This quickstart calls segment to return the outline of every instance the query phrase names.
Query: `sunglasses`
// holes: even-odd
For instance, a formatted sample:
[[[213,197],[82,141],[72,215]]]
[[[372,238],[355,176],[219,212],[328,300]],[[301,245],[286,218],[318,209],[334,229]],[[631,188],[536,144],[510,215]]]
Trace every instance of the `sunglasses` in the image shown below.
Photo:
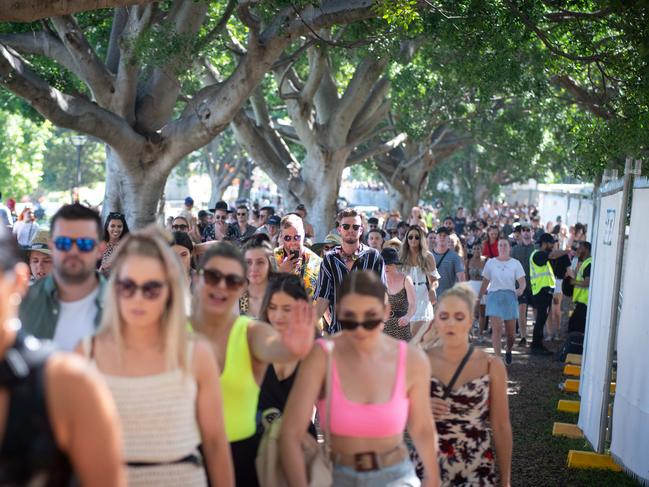
[[[57,250],[67,252],[72,248],[73,243],[76,243],[78,250],[85,253],[92,252],[95,248],[96,244],[96,240],[92,238],[78,238],[74,239],[69,237],[59,236],[54,241],[55,246]]]
[[[245,213],[238,213],[235,215],[240,216],[247,216],[247,213],[243,212]]]
[[[243,277],[236,274],[226,274],[214,269],[204,269],[199,272],[203,277],[205,283],[214,287],[218,286],[224,279],[227,290],[239,290],[246,282],[246,278]]]
[[[335,245],[325,245],[324,247],[323,245],[323,250],[326,252],[331,250],[335,248]]]
[[[376,319],[371,319],[360,322],[352,320],[338,320],[340,325],[343,330],[354,330],[360,326],[367,330],[372,330],[376,328],[381,324],[383,320],[379,318],[374,318]]]
[[[283,239],[286,242],[290,242],[291,240],[296,241],[296,242],[301,240],[302,238],[302,236],[297,234],[293,236],[287,235],[284,236]]]
[[[353,228],[354,231],[358,231],[361,227],[361,225],[355,224],[341,224],[341,227],[346,231],[350,229],[351,228]]]
[[[415,235],[413,234],[408,236],[408,240],[420,240],[420,236],[419,235]]]
[[[162,289],[167,285],[163,282],[155,280],[147,281],[141,285],[136,284],[132,279],[124,279],[116,281],[116,287],[118,295],[122,298],[129,299],[133,297],[137,290],[141,290],[143,298],[150,300],[155,300],[161,295]]]
[[[189,227],[187,225],[183,224],[178,224],[180,225],[172,225],[172,229],[176,231],[187,231]]]
[[[522,232],[531,232],[531,229],[527,228],[522,228]]]
[[[215,221],[226,221],[228,217],[220,215],[219,216],[215,216],[213,217]]]

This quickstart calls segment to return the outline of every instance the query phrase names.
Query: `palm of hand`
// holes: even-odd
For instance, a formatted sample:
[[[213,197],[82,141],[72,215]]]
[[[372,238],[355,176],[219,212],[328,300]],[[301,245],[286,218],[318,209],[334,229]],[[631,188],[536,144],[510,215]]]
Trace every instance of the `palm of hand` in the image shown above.
[[[296,306],[294,322],[282,333],[282,342],[286,348],[299,358],[305,357],[311,350],[314,340],[316,319],[315,306],[311,303],[301,302]]]

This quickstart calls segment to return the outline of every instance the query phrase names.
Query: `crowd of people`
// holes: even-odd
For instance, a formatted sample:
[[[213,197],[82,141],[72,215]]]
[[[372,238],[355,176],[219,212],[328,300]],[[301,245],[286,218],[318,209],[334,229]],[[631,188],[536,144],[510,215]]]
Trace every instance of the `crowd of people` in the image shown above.
[[[190,196],[183,211],[161,225],[130,231],[125,214],[109,212],[103,221],[95,210],[77,203],[59,208],[46,229],[23,210],[20,220],[0,228],[0,350],[6,417],[0,467],[0,484],[25,485],[38,478],[55,487],[76,479],[84,485],[183,486],[226,485],[254,486],[291,485],[511,485],[512,435],[507,397],[507,371],[514,346],[527,346],[528,305],[534,309],[531,354],[550,355],[543,342],[557,339],[563,331],[562,296],[571,296],[576,306],[568,321],[568,333],[584,333],[592,261],[585,226],[542,225],[535,207],[485,204],[469,217],[460,207],[452,217],[417,206],[404,218],[397,211],[365,215],[352,208],[342,209],[329,229],[313,229],[304,204],[287,213],[238,201],[233,207],[222,201],[197,213]]]

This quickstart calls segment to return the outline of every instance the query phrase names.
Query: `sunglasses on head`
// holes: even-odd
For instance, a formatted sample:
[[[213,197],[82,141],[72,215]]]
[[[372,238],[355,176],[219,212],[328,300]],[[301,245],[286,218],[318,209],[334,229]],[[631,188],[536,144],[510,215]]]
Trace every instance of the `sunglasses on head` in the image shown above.
[[[416,234],[412,234],[408,236],[408,240],[420,240],[420,236]]]
[[[54,241],[55,246],[57,250],[67,252],[72,248],[73,243],[76,243],[78,250],[85,253],[93,251],[96,245],[96,240],[92,238],[73,238],[62,236],[58,236]]]
[[[230,290],[238,290],[245,284],[246,278],[236,274],[226,274],[214,269],[204,269],[199,272],[203,277],[205,283],[211,286],[218,286],[223,281],[225,281],[226,288]]]
[[[179,224],[175,225],[172,225],[172,229],[175,231],[187,231],[189,227],[187,225],[183,224]]]
[[[384,321],[380,318],[375,318],[360,322],[353,320],[345,320],[339,319],[338,321],[340,325],[343,330],[354,330],[360,326],[367,330],[372,330],[376,328]]]
[[[358,231],[361,227],[361,225],[355,224],[350,224],[344,223],[346,224],[341,224],[341,227],[346,231],[350,229],[351,228],[353,228],[354,231]]]
[[[109,220],[110,219],[117,218],[123,218],[125,215],[119,212],[110,212],[108,215]]]
[[[284,236],[283,239],[286,242],[290,242],[291,240],[296,241],[300,241],[302,237],[301,235],[297,235],[297,234],[293,236],[287,235]]]
[[[138,289],[141,290],[143,298],[150,300],[154,300],[158,298],[166,284],[163,282],[155,280],[147,281],[140,285],[136,284],[133,280],[128,279],[117,280],[116,284],[117,292],[120,297],[128,299],[133,297]]]

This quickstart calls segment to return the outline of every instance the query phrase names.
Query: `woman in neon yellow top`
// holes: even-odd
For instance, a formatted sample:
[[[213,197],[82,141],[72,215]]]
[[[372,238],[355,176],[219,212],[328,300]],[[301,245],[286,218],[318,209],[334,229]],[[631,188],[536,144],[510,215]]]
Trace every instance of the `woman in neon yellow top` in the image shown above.
[[[308,354],[313,344],[315,321],[315,311],[312,305],[305,303],[298,307],[293,324],[281,334],[269,325],[238,314],[237,304],[244,288],[246,272],[246,262],[240,250],[229,243],[217,243],[207,250],[200,265],[193,324],[194,329],[208,338],[215,351],[221,372],[221,383],[226,434],[230,442],[235,471],[236,485],[255,486],[257,481],[254,463],[259,437],[256,433],[256,417],[260,385],[268,364],[299,360]]]

